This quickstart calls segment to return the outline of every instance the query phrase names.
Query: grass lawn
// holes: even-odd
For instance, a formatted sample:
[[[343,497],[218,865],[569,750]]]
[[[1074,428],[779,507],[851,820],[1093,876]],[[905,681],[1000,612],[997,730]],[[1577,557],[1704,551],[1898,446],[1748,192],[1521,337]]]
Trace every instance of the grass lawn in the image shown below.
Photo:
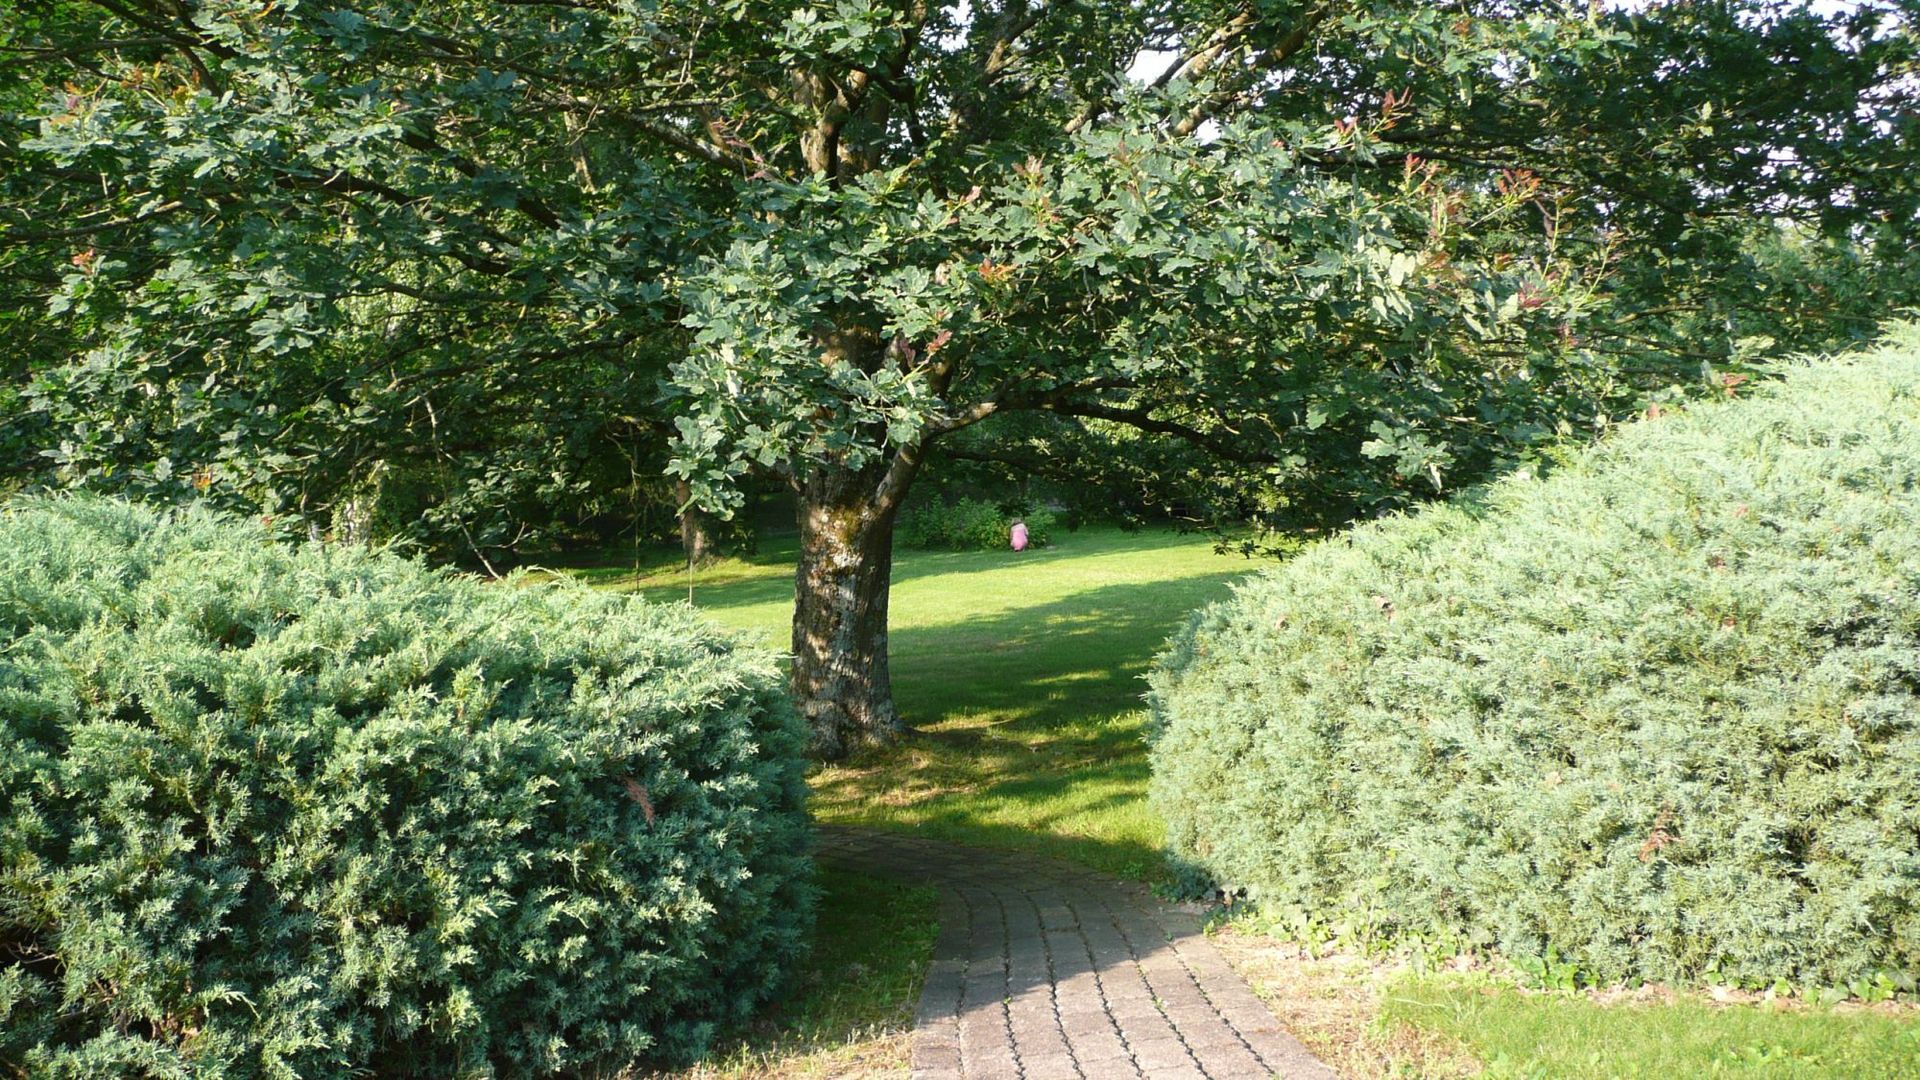
[[[1404,978],[1389,989],[1380,1015],[1383,1024],[1405,1024],[1451,1037],[1486,1064],[1485,1076],[1596,1080],[1632,1077],[1786,1077],[1894,1080],[1920,1075],[1920,1025],[1911,1011],[1715,1004],[1695,995],[1659,1002],[1601,1004],[1584,996],[1555,993],[1532,994],[1467,976]]]
[[[1344,1077],[1419,1080],[1473,1076],[1509,1080],[1630,1080],[1675,1077],[1804,1078],[1808,1080],[1883,1080],[1920,1075],[1920,1014],[1911,1006],[1811,1006],[1786,1002],[1716,1003],[1703,993],[1647,990],[1604,994],[1529,991],[1484,972],[1416,974],[1404,966],[1339,951],[1315,954],[1261,933],[1259,918],[1231,921],[1215,935],[1222,951],[1296,1036]]]
[[[904,743],[816,772],[814,811],[823,821],[915,829],[917,833],[976,844],[1042,851],[1142,880],[1161,875],[1162,826],[1146,808],[1147,759],[1142,739],[1141,676],[1164,641],[1195,608],[1226,595],[1228,582],[1257,568],[1238,554],[1216,555],[1211,538],[1167,532],[1089,528],[1059,535],[1051,547],[1024,552],[899,552],[891,599],[891,663],[898,707],[916,733]],[[773,540],[755,558],[724,560],[699,570],[693,577],[694,602],[713,616],[784,651],[790,634],[794,540]],[[651,600],[685,600],[688,580],[684,567],[655,561],[638,570],[600,566],[579,572],[602,587],[641,591]]]

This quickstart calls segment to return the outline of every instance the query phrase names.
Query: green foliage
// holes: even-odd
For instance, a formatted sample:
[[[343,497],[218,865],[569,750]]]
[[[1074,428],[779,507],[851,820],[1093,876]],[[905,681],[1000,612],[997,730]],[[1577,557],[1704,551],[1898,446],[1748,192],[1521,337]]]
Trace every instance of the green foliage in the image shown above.
[[[199,501],[272,518],[283,533],[408,539],[443,554],[492,558],[567,528],[635,487],[632,472],[658,481],[670,426],[646,414],[675,332],[651,312],[651,247],[612,224],[635,199],[660,212],[669,204],[627,156],[600,199],[511,194],[516,172],[571,175],[579,157],[560,114],[515,107],[512,76],[421,72],[397,41],[413,30],[329,5],[219,2],[149,13],[68,0],[0,0],[0,330],[0,475],[18,471],[41,485],[117,491],[147,501]],[[491,123],[540,114],[516,148],[497,134],[484,146],[439,146],[446,110]],[[512,31],[524,48],[561,48],[569,33],[503,14],[470,27],[476,49]],[[649,320],[644,333],[608,313],[621,306]],[[76,185],[82,175],[106,180],[86,195]],[[673,505],[657,483],[646,502]]]
[[[1317,545],[1202,613],[1162,658],[1153,678],[1155,797],[1177,853],[1277,909],[1322,912],[1366,933],[1447,936],[1529,958],[1549,983],[1652,979],[1828,987],[1905,980],[1920,966],[1920,808],[1912,787],[1920,768],[1920,505],[1920,327],[1901,326],[1878,351],[1793,368],[1751,397],[1639,422],[1542,479],[1514,476],[1470,502],[1371,525]]]
[[[1552,437],[1594,432],[1761,336],[1748,312],[1775,307],[1741,245],[1759,222],[1780,219],[1867,265],[1906,251],[1920,205],[1910,169],[1920,124],[1906,107],[1920,52],[1909,13],[1873,3],[1831,12],[1806,0],[1651,4],[1630,12],[1588,2],[992,0],[645,0],[583,3],[403,0],[356,6],[282,0],[0,0],[32,10],[0,44],[0,315],[0,408],[0,471],[20,460],[29,483],[213,502],[310,534],[394,531],[480,557],[561,527],[665,471],[703,508],[724,513],[773,475],[873,550],[945,438],[1019,414],[1184,441],[1203,454],[1140,454],[1119,469],[1122,485],[1215,519],[1257,510],[1270,526],[1378,513],[1479,480]],[[801,579],[796,681],[824,753],[895,730],[885,682],[883,576],[818,533]],[[1128,444],[1100,430],[1065,447],[1077,473],[1106,469]],[[1857,294],[1807,317],[1812,337],[1859,315]]]
[[[896,543],[903,547],[929,549],[1003,549],[1008,547],[1012,525],[1022,521],[1027,525],[1032,547],[1044,546],[1050,542],[1056,518],[1049,510],[1037,509],[1026,512],[1013,512],[991,502],[964,498],[951,503],[933,500],[912,506],[903,515],[896,529]]]
[[[673,382],[690,398],[674,468],[712,498],[755,463],[787,462],[796,470],[885,470],[896,453],[998,415],[1032,411],[1127,423],[1162,437],[1192,438],[1223,457],[1250,457],[1296,485],[1311,476],[1340,492],[1384,485],[1433,490],[1456,461],[1446,418],[1481,411],[1470,442],[1527,440],[1593,400],[1614,377],[1604,364],[1535,368],[1592,304],[1591,266],[1542,245],[1532,186],[1471,184],[1392,168],[1379,121],[1353,130],[1245,117],[1202,144],[1161,129],[1160,105],[1141,104],[1107,124],[1061,139],[1024,167],[980,170],[963,189],[931,192],[905,167],[834,185],[818,178],[764,186],[761,207],[735,221],[733,246],[691,276],[686,298],[695,347],[673,367]],[[866,327],[824,364],[817,328],[851,309]],[[1431,226],[1433,202],[1457,202],[1478,224],[1473,232]],[[1325,155],[1367,161],[1367,171],[1328,170]]]
[[[922,451],[948,427],[1020,413],[1135,427],[1241,463],[1257,499],[1326,502],[1339,514],[1399,504],[1479,474],[1543,433],[1588,429],[1618,411],[1623,387],[1672,376],[1647,339],[1724,359],[1780,306],[1736,241],[1778,214],[1867,262],[1904,253],[1914,220],[1911,18],[1877,3],[1838,13],[1769,0],[1597,10],[1583,0],[1521,5],[1320,0],[920,4],[862,0],[505,4],[482,0],[400,0],[361,6],[258,0],[128,6],[115,0],[0,0],[0,476],[272,513],[290,528],[356,533],[359,520],[445,547],[492,551],[554,526],[551,507],[586,502],[671,462],[707,503],[729,499],[746,471],[844,469]],[[1800,307],[1824,328],[1859,316],[1857,303]],[[1128,78],[1155,56],[1180,58],[1161,78]],[[1172,487],[1203,471],[1185,460],[1164,464]]]
[[[0,1063],[37,1075],[257,1076],[542,1074],[640,1058],[683,1061],[774,994],[807,929],[811,906],[798,726],[762,654],[742,647],[691,612],[561,586],[487,585],[356,546],[277,546],[263,529],[192,509],[166,514],[96,499],[27,500],[0,510],[0,1044]]]

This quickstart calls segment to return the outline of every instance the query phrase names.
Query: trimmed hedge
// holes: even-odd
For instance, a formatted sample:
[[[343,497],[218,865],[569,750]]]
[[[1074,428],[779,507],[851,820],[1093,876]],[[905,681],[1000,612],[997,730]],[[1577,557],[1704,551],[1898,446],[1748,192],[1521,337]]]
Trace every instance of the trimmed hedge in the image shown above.
[[[1152,677],[1153,801],[1169,823],[1174,852],[1274,909],[1359,933],[1492,945],[1518,959],[1550,957],[1598,983],[1644,979],[1911,990],[1920,955],[1920,330],[1904,326],[1876,351],[1794,369],[1748,398],[1636,423],[1545,479],[1509,478],[1474,501],[1360,527],[1244,584],[1175,639]]]
[[[768,998],[802,942],[811,911],[800,728],[764,654],[744,650],[693,613],[559,585],[490,585],[357,547],[274,545],[263,529],[194,510],[163,514],[112,501],[22,499],[0,511],[0,1072],[74,1076],[530,1075],[643,1060],[685,1061]]]
[[[935,501],[914,506],[903,516],[896,529],[896,541],[902,547],[922,549],[979,550],[1003,550],[1009,548],[1011,527],[1018,521],[1028,525],[1030,546],[1039,547],[1050,544],[1056,518],[1050,511],[1039,509],[1023,514],[1010,512],[995,504],[973,499],[963,499],[951,504]]]

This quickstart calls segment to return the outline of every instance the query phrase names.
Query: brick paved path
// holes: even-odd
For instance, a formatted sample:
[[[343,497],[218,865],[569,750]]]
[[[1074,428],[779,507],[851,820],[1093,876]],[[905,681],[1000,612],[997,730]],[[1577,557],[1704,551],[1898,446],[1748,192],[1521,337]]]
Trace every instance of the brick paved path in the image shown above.
[[[1271,1076],[1331,1080],[1335,1075],[1286,1032],[1201,933],[1201,916],[1159,903],[1146,888],[1049,859],[936,843],[887,832],[821,827],[819,858],[864,873],[932,884],[942,892],[933,962],[917,1011],[912,1063],[915,1079],[1036,1080],[1143,1077],[1152,1080],[1230,1080]]]

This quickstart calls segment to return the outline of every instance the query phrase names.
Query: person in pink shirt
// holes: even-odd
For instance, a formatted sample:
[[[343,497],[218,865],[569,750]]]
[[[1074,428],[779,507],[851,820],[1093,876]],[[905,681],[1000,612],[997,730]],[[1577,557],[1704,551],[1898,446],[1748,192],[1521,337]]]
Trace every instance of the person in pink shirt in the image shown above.
[[[1029,530],[1024,521],[1015,521],[1010,530],[1010,543],[1013,551],[1018,552],[1024,551],[1029,546]]]

